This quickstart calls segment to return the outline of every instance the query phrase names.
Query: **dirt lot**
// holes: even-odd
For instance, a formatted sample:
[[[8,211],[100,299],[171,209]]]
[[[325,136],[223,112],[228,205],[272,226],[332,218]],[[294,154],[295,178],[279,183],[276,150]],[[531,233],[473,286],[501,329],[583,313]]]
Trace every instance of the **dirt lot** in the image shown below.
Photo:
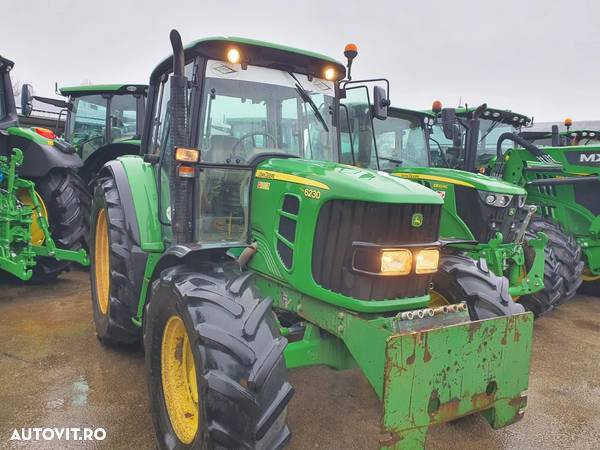
[[[14,428],[29,427],[104,427],[108,433],[106,439],[85,448],[120,449],[154,449],[151,420],[148,411],[143,356],[138,348],[108,349],[101,346],[94,336],[90,302],[88,273],[75,271],[53,284],[44,286],[0,285],[0,448],[84,448],[82,443],[70,447],[63,442],[24,445],[8,440]],[[587,449],[600,449],[600,299],[580,296],[536,323],[528,409],[523,420],[507,428],[493,431],[480,416],[473,416],[430,430],[427,446],[431,449],[446,449],[454,445],[463,449]],[[379,406],[376,396],[358,371],[338,372],[320,367],[292,371],[290,377],[297,391],[290,408],[289,422],[294,434],[290,449],[372,449],[379,430]]]

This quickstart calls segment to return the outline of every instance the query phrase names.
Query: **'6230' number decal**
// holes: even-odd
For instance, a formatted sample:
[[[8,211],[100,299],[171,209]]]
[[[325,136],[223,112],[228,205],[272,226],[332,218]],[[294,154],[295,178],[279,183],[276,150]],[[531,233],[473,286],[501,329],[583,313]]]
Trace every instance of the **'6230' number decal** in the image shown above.
[[[319,190],[307,188],[302,189],[302,190],[305,197],[313,199],[320,199],[321,195],[321,193]]]

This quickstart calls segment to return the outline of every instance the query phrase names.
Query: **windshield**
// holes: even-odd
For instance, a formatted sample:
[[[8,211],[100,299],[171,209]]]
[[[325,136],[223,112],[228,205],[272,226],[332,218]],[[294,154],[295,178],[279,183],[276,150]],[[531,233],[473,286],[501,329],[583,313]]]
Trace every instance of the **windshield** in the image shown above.
[[[134,95],[128,94],[130,95],[116,95],[112,97],[110,102],[111,138],[113,142],[127,139],[135,137],[137,134],[136,121],[137,103],[137,99]]]
[[[386,120],[374,120],[374,124],[379,162],[380,170],[391,170],[396,167],[400,166],[407,167],[427,167],[429,164],[429,149],[427,143],[426,134],[420,117],[400,114],[392,116],[388,116]]]
[[[509,124],[495,121],[488,119],[480,119],[480,127],[477,154],[478,159],[486,158],[496,156],[497,153],[496,148],[499,137],[506,132],[513,133],[518,132],[518,129]],[[514,142],[507,140],[505,140],[502,145],[503,152],[515,146]]]
[[[79,97],[75,98],[73,102],[73,106],[70,117],[67,136],[70,141],[78,150],[81,156],[84,160],[99,147],[105,144],[107,102],[107,98],[99,94]]]
[[[239,65],[210,60],[207,64],[200,136],[203,163],[247,164],[256,156],[266,152],[290,154],[304,158],[335,161],[337,157],[336,144],[336,130],[332,121],[335,91],[333,82],[313,78],[309,81],[306,76],[268,68],[249,66],[243,71]]]

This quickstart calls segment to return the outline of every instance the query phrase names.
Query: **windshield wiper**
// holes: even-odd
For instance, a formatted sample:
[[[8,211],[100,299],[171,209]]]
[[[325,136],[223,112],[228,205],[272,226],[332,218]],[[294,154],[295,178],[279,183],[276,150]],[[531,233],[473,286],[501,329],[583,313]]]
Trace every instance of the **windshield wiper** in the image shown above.
[[[379,159],[381,159],[395,163],[401,165],[403,164],[403,161],[397,159],[380,156],[379,155]]]
[[[302,86],[299,81],[296,77],[291,71],[287,73],[296,81],[295,88],[298,94],[304,103],[308,103],[311,107],[315,115],[322,125],[325,131],[329,132],[327,125],[317,106],[312,99],[306,90]]]

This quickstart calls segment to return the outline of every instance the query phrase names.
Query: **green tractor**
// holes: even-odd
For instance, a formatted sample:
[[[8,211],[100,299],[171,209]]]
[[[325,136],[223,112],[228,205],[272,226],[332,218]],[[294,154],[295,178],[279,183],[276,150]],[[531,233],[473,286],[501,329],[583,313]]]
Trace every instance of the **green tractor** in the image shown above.
[[[67,110],[64,140],[73,146],[83,161],[83,165],[79,170],[79,174],[87,186],[93,189],[94,179],[101,167],[107,162],[123,155],[139,154],[140,143],[147,90],[147,85],[129,84],[112,84],[108,85],[89,85],[69,87],[63,87],[58,90],[62,96],[69,97],[67,101],[58,99],[35,96],[35,100]]]
[[[293,389],[287,380],[287,369],[322,364],[338,370],[360,368],[383,403],[382,432],[378,444],[382,449],[423,448],[429,427],[480,411],[495,429],[519,420],[525,408],[529,373],[533,317],[511,301],[485,283],[475,286],[483,293],[476,303],[469,296],[440,307],[429,307],[431,278],[439,263],[441,197],[423,185],[335,162],[339,153],[338,103],[346,88],[345,67],[327,56],[250,39],[217,37],[198,40],[183,48],[178,32],[171,31],[172,56],[162,61],[151,73],[141,147],[143,156],[123,156],[103,166],[96,182],[92,212],[92,302],[97,334],[103,344],[144,342],[151,411],[159,448],[282,448],[291,437],[285,418]],[[468,310],[473,309],[483,320],[471,321]],[[386,110],[380,90],[375,103]],[[231,130],[248,127],[241,135]]]
[[[392,175],[417,182],[437,192],[444,200],[440,233],[446,244],[444,257],[439,270],[433,277],[434,302],[448,303],[449,293],[463,283],[470,283],[471,267],[462,266],[468,273],[461,273],[454,261],[461,255],[474,259],[481,267],[507,279],[510,284],[509,292],[513,299],[538,316],[550,311],[558,300],[561,279],[556,273],[556,260],[551,252],[544,252],[547,239],[546,235],[530,233],[528,226],[536,208],[526,203],[526,191],[521,187],[483,175],[470,173],[452,168],[443,158],[453,151],[443,152],[430,148],[430,142],[437,143],[431,132],[436,117],[430,113],[390,107],[386,120],[372,120],[370,109],[366,107],[365,92],[355,94],[342,108],[342,125],[346,122],[342,135],[344,142],[343,160],[347,163],[384,171]],[[459,128],[446,129],[456,146],[460,146]]]
[[[24,281],[45,282],[53,279],[68,268],[71,261],[84,265],[90,264],[82,247],[86,233],[84,211],[78,193],[86,188],[75,172],[81,165],[81,160],[69,146],[56,139],[52,131],[42,128],[27,128],[19,127],[10,75],[14,63],[0,56],[0,275],[6,274]],[[23,108],[30,108],[30,91],[27,86],[22,93]]]
[[[571,130],[573,123],[572,119],[567,117],[564,122],[565,131],[559,131],[558,125],[553,125],[550,131],[539,130],[533,131],[527,130],[519,132],[519,135],[531,143],[539,147],[542,146],[559,147],[566,146],[596,146],[600,145],[600,131],[592,129],[577,129]]]
[[[600,160],[595,159],[600,147],[590,146],[564,146],[538,147],[519,134],[531,121],[527,116],[505,110],[486,108],[482,111],[463,108],[456,110],[448,109],[446,121],[457,123],[465,131],[466,141],[472,141],[471,150],[455,163],[465,170],[483,173],[523,187],[528,191],[528,201],[537,206],[538,210],[530,225],[530,229],[546,233],[558,262],[558,271],[563,279],[560,302],[564,302],[574,296],[582,281],[586,281],[587,291],[597,291],[600,274],[600,212],[597,199],[600,192]],[[560,140],[555,136],[555,143]]]

